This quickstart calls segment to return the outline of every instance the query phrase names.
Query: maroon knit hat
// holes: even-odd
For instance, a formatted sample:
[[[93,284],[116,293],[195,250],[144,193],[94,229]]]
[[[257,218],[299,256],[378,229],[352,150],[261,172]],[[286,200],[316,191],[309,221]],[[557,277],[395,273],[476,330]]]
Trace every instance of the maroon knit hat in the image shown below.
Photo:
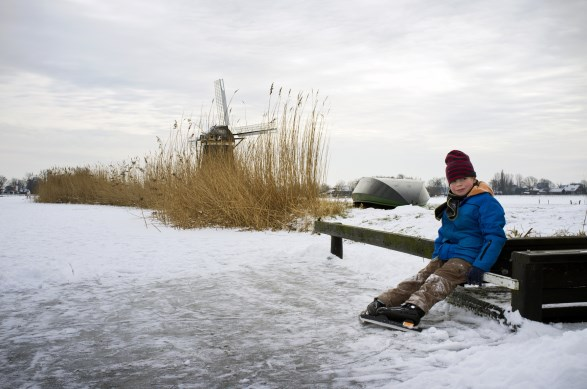
[[[449,184],[456,180],[460,178],[471,177],[476,177],[476,173],[470,160],[468,155],[458,150],[451,150],[447,155],[445,159],[446,167],[446,177]]]

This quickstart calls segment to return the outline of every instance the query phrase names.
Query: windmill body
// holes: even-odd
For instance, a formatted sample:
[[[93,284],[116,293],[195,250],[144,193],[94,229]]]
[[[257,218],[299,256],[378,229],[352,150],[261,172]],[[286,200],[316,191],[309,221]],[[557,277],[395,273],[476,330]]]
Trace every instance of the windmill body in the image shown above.
[[[234,149],[245,137],[275,131],[274,121],[266,123],[230,128],[229,119],[229,113],[223,79],[215,80],[215,98],[217,110],[218,124],[212,126],[209,131],[200,135],[198,141],[200,144],[203,157],[213,155],[217,156],[222,155],[232,157]]]

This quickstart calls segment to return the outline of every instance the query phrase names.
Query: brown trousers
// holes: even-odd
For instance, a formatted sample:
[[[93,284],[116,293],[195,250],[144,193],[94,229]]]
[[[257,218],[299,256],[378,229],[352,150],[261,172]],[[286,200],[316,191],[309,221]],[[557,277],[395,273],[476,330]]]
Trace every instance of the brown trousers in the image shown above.
[[[473,265],[464,260],[459,258],[453,258],[447,261],[437,260],[433,260],[425,267],[414,276],[401,282],[395,287],[381,294],[378,298],[388,306],[398,306],[405,302],[413,304],[417,306],[427,313],[431,309],[433,305],[447,297],[458,285],[466,282],[468,272]]]

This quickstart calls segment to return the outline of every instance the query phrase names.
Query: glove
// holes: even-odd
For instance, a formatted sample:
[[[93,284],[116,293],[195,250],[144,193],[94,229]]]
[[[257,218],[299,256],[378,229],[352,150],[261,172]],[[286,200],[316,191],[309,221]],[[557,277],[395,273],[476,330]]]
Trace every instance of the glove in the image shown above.
[[[467,276],[467,280],[468,284],[478,285],[481,286],[483,281],[483,275],[485,271],[477,267],[473,266],[469,271]]]

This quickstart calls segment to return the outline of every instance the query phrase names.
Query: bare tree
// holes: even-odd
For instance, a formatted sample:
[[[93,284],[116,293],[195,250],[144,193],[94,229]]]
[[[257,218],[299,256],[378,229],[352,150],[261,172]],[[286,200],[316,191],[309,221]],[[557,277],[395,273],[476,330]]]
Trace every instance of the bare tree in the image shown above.
[[[341,191],[345,189],[347,185],[346,185],[345,181],[341,180],[339,180],[334,186],[333,188],[338,191]]]
[[[446,194],[448,191],[448,186],[446,183],[446,178],[442,177],[437,177],[430,179],[427,184],[426,188],[430,196],[438,196]]]
[[[27,176],[25,184],[28,191],[33,194],[38,194],[38,189],[40,178],[31,173],[28,173]]]
[[[16,189],[19,189],[25,186],[24,183],[24,181],[19,179],[13,178],[10,181],[10,186],[11,186]]]
[[[499,187],[500,183],[500,175],[499,173],[495,173],[492,179],[489,180],[489,183],[492,189],[497,192],[501,190]]]
[[[529,176],[524,179],[524,185],[527,186],[528,189],[534,189],[536,185],[538,182],[537,178],[536,178],[532,176]]]
[[[356,179],[349,181],[347,185],[348,185],[349,189],[349,190],[353,191],[356,187],[358,183],[360,180],[360,178]]]
[[[7,178],[4,176],[0,175],[0,193],[1,191],[4,187],[5,183],[7,182]]]
[[[512,194],[515,192],[514,187],[514,179],[512,174],[506,173],[502,170],[501,172],[495,174],[493,178],[489,181],[491,186],[497,193],[506,194]]]
[[[524,184],[523,185],[524,179],[523,175],[518,173],[518,174],[515,175],[515,181],[516,185],[518,188],[522,188]]]

